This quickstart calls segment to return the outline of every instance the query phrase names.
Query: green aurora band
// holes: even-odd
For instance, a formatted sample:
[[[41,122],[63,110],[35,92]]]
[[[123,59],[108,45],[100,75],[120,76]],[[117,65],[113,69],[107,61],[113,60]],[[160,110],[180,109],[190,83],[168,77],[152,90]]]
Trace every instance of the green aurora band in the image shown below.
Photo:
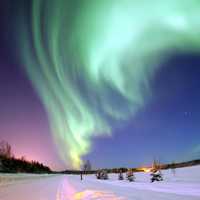
[[[153,77],[159,63],[170,50],[177,51],[199,51],[200,43],[200,0],[156,0],[152,2],[148,0],[33,0],[29,22],[24,22],[20,34],[21,52],[23,64],[47,111],[54,140],[60,155],[67,165],[74,168],[79,168],[82,162],[81,157],[91,151],[92,137],[102,135],[111,135],[114,121],[120,123],[132,116],[146,103],[151,95],[149,82]]]

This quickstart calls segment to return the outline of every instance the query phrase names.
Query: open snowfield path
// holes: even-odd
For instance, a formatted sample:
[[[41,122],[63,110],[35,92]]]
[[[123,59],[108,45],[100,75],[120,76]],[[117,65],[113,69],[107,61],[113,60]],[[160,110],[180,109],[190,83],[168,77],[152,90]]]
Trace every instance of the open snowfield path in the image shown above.
[[[200,200],[200,181],[198,180],[199,176],[194,177],[198,179],[185,180],[177,178],[176,180],[170,180],[169,178],[165,181],[151,184],[142,177],[147,177],[146,174],[138,174],[138,181],[130,183],[125,180],[121,181],[117,181],[117,175],[110,175],[110,180],[99,180],[95,179],[94,175],[84,176],[83,182],[80,180],[80,176],[66,175],[57,175],[25,180],[14,181],[13,183],[0,186],[0,200]],[[196,168],[195,170],[199,171],[200,167]],[[184,170],[183,174],[187,174]]]

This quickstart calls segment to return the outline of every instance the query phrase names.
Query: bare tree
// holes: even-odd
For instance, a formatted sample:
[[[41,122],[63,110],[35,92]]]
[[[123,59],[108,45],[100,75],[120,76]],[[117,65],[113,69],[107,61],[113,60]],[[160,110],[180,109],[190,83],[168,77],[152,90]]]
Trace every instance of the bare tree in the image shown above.
[[[0,144],[0,156],[2,156],[8,158],[12,157],[12,152],[11,147],[9,143],[5,141],[1,141]]]
[[[92,168],[91,164],[89,160],[88,160],[84,163],[83,168],[83,170],[86,171],[91,171],[92,169]]]
[[[159,170],[161,170],[161,165],[159,161],[159,160],[154,159],[152,166],[152,169],[157,170],[161,171]]]
[[[176,166],[176,165],[174,161],[171,163],[171,172],[175,177],[176,173],[176,168],[175,170]]]

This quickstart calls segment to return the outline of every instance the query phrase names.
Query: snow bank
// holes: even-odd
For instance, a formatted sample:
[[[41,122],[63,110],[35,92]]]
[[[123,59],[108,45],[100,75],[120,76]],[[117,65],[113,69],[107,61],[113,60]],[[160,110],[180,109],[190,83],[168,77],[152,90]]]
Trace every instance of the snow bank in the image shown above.
[[[48,174],[32,174],[20,173],[16,174],[4,173],[0,173],[0,186],[4,186],[6,185],[15,183],[17,181],[23,181],[29,179],[35,179],[47,177],[50,175]]]
[[[97,182],[105,184],[108,186],[113,186],[126,189],[130,189],[145,190],[157,192],[168,193],[180,195],[197,196],[198,196],[200,200],[200,166],[192,166],[194,167],[177,168],[179,169],[171,170],[172,169],[166,170],[162,170],[164,181],[151,183],[150,180],[151,177],[149,171],[148,173],[142,172],[135,173],[136,178],[135,182],[130,182],[125,179],[126,180],[119,181],[118,178],[118,174],[109,174],[109,180],[96,180],[94,176],[90,175],[91,176],[85,176],[85,180],[89,180],[94,182],[95,185]],[[124,176],[125,178],[125,173]]]

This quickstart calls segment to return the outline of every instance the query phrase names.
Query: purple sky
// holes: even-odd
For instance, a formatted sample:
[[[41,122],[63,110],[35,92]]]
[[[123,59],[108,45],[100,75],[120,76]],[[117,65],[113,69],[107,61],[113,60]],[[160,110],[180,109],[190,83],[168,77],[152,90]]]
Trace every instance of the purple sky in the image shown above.
[[[135,117],[123,124],[114,128],[113,133],[114,136],[109,138],[94,138],[92,151],[84,159],[90,159],[95,167],[106,167],[137,166],[151,163],[154,158],[158,158],[164,162],[168,162],[182,160],[186,160],[200,157],[200,153],[196,154],[192,151],[199,145],[200,137],[200,125],[199,121],[200,117],[200,95],[199,91],[200,85],[200,55],[189,53],[182,54],[172,53],[167,61],[161,64],[162,66],[152,82],[151,85],[153,93],[153,97],[149,103],[142,109],[138,113]],[[0,13],[0,25],[1,29],[0,34],[0,140],[6,140],[11,144],[14,153],[16,157],[24,156],[29,160],[37,160],[57,170],[67,167],[61,162],[54,145],[51,136],[46,112],[37,94],[31,85],[20,63],[18,56],[18,50],[15,41],[15,31],[17,27],[14,21],[18,8],[17,3],[24,1],[16,1],[12,5],[9,0],[5,1],[1,3]]]

